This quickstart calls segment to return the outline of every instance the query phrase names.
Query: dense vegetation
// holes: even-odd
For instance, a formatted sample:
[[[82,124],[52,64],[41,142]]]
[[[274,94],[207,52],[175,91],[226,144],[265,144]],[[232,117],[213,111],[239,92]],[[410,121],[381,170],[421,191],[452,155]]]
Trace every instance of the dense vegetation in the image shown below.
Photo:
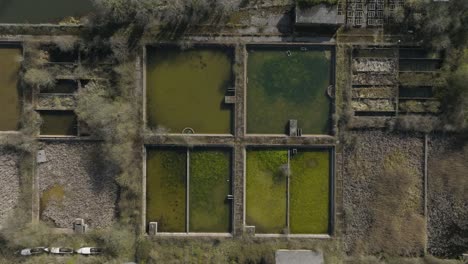
[[[466,83],[468,72],[468,57],[467,53],[468,45],[468,30],[465,25],[468,24],[468,2],[464,0],[454,0],[446,2],[428,2],[424,0],[417,0],[413,1],[406,1],[404,7],[396,10],[392,15],[395,20],[402,31],[412,31],[417,39],[421,39],[428,48],[445,51],[445,59],[442,71],[446,84],[440,87],[438,92],[438,96],[443,102],[442,106],[445,117],[444,122],[447,130],[463,131],[468,128],[468,89]]]
[[[297,4],[302,7],[307,7],[322,4],[330,5],[334,5],[338,3],[339,0],[297,0]]]

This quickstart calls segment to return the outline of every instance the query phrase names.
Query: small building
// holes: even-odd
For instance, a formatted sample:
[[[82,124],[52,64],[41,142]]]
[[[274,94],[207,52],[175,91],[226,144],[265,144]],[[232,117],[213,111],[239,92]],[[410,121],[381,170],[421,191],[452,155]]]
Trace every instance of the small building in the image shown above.
[[[323,26],[332,27],[336,28],[344,24],[345,18],[340,9],[337,5],[332,5],[321,4],[313,6],[307,7],[302,7],[296,4],[295,15],[295,25],[298,27],[304,27]]]

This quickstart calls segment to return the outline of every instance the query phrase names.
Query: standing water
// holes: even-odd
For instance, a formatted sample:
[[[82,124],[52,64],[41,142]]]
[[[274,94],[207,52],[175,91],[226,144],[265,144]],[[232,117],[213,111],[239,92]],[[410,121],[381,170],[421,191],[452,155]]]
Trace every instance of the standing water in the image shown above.
[[[22,49],[10,47],[0,47],[0,103],[1,107],[0,116],[0,131],[10,131],[17,130],[19,121],[20,112],[20,108],[18,80],[18,73],[20,68],[21,50]]]
[[[183,51],[174,47],[148,48],[147,69],[147,106],[147,120],[149,128],[165,128],[171,133],[182,133],[185,128],[192,128],[194,133],[209,134],[231,134],[231,106],[224,104],[224,97],[228,88],[232,84],[231,57],[230,50],[215,48],[199,48]]]
[[[304,134],[329,134],[330,102],[326,92],[331,82],[331,69],[333,52],[329,48],[313,47],[254,47],[249,49],[248,57],[247,118],[247,133],[258,134],[285,134],[289,119],[294,119],[298,121],[298,127],[302,129]]]
[[[0,0],[0,23],[56,23],[66,17],[79,17],[85,15],[93,10],[91,0]]]

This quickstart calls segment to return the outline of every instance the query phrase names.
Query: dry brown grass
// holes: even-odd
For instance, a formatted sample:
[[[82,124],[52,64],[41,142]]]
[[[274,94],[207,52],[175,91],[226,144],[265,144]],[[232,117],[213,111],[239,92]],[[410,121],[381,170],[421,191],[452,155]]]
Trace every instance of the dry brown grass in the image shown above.
[[[429,208],[429,252],[441,256],[458,256],[468,250],[468,180],[467,176],[468,166],[468,145],[464,142],[446,137],[440,141],[436,136],[432,139],[433,149],[429,158],[429,198],[428,202]]]
[[[431,181],[431,189],[438,193],[450,193],[458,201],[462,202],[468,200],[468,180],[466,174],[468,170],[468,143],[459,151],[455,151],[441,154],[441,155],[432,159],[430,163]]]
[[[378,178],[373,181],[371,188],[373,192],[373,199],[368,206],[369,206],[372,217],[372,224],[369,230],[367,239],[357,246],[358,250],[370,254],[383,254],[393,256],[409,256],[420,255],[423,251],[426,241],[426,227],[425,220],[421,213],[421,181],[418,177],[418,173],[410,167],[405,157],[396,152],[387,157],[384,163],[384,173],[380,174]]]

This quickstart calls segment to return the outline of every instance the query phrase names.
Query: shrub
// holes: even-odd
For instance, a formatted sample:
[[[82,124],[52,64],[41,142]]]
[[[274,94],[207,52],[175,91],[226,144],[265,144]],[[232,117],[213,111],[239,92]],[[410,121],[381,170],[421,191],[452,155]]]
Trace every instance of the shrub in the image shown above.
[[[22,64],[24,69],[38,68],[42,66],[48,62],[49,60],[49,54],[39,48],[40,44],[36,42],[29,42],[25,41],[23,45],[24,53],[24,59]]]
[[[414,115],[408,114],[410,115],[399,115],[395,123],[393,128],[397,130],[406,131],[412,131],[428,133],[436,129],[440,128],[440,122],[438,118],[434,116],[422,115]]]
[[[24,75],[23,81],[24,80],[26,84],[30,85],[32,87],[36,87],[42,89],[48,88],[53,86],[55,83],[55,79],[48,71],[40,69],[33,68],[29,70],[28,69]]]
[[[77,46],[78,43],[78,39],[76,37],[72,36],[53,36],[52,41],[60,50],[60,51],[67,52],[74,50]]]

